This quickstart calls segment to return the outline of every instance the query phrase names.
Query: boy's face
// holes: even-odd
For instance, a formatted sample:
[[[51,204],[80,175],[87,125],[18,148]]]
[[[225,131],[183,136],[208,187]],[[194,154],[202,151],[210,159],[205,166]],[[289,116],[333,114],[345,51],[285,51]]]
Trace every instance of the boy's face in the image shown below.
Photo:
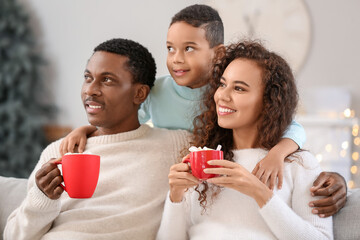
[[[205,29],[194,27],[184,22],[176,22],[170,26],[167,36],[167,46],[168,50],[167,61],[167,69],[178,85],[193,88],[198,88],[206,85],[211,75],[212,61],[215,55],[216,47],[210,48],[209,42],[205,39]]]
[[[127,131],[136,128],[139,124],[137,114],[139,105],[135,103],[136,94],[140,85],[141,84],[133,83],[133,77],[126,67],[127,57],[112,53],[101,51],[97,51],[92,56],[88,62],[84,74],[84,80],[81,93],[83,103],[87,114],[88,120],[92,125],[97,126],[100,134],[112,134]]]

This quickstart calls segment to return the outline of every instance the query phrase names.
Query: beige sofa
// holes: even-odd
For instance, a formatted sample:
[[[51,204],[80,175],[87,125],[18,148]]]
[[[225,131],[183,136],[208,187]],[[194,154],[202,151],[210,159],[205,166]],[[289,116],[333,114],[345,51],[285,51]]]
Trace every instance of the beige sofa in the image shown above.
[[[355,189],[357,190],[352,191],[348,198],[347,202],[344,208],[338,213],[334,217],[334,231],[335,239],[344,240],[359,240],[360,238],[360,189]],[[26,187],[27,179],[8,178],[2,177],[0,175],[0,239],[1,239],[8,215],[18,206],[20,205],[26,194]]]

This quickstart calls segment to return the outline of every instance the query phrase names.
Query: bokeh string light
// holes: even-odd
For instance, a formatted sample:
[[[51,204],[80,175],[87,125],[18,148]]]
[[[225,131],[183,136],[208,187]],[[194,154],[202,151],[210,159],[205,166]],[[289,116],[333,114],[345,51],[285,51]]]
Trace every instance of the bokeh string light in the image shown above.
[[[359,160],[360,156],[359,152],[360,146],[359,125],[358,120],[355,116],[355,111],[348,108],[339,114],[335,113],[327,118],[333,119],[344,120],[344,126],[343,130],[349,131],[350,135],[348,139],[329,139],[322,149],[318,149],[318,152],[314,155],[320,164],[328,167],[330,166],[335,172],[342,164],[339,162],[343,161],[347,163],[345,166],[348,166],[348,173],[347,182],[348,188],[360,188],[360,162]]]
[[[358,179],[359,177],[359,172],[358,167],[359,161],[359,148],[360,144],[359,129],[359,125],[356,123],[355,123],[352,128],[353,144],[352,149],[352,153],[351,157],[353,162],[351,167],[350,170],[350,171],[352,175],[352,180],[348,182],[348,186],[349,188],[353,188],[360,187],[360,186],[357,185],[355,179]],[[353,116],[351,117],[355,117],[355,113],[353,110]]]

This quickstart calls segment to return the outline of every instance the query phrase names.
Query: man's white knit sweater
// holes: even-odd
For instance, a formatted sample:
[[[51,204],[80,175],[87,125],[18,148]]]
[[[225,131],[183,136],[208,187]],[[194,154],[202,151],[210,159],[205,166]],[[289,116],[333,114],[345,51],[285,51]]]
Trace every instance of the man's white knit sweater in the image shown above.
[[[51,158],[56,158],[60,157],[59,149],[60,141],[52,143],[44,150],[38,163],[29,180],[27,196],[19,208],[14,211],[9,217],[4,236],[7,240],[34,239],[82,239],[86,240],[113,239],[154,239],[159,226],[164,203],[168,189],[168,175],[170,166],[181,159],[179,153],[187,147],[189,134],[183,130],[173,131],[162,129],[154,129],[142,124],[137,130],[111,135],[100,136],[89,138],[86,147],[86,151],[101,156],[100,173],[97,187],[92,198],[86,199],[71,199],[65,191],[59,200],[51,200],[39,190],[35,182],[34,175],[39,168]]]
[[[313,198],[310,193],[310,188],[321,170],[316,159],[309,152],[299,152],[300,158],[294,158],[292,162],[285,162],[284,169],[283,186],[281,190],[275,189],[272,198],[260,209],[254,199],[237,191],[225,187],[210,205],[203,215],[198,199],[198,193],[190,190],[186,192],[185,199],[180,203],[173,203],[167,198],[159,232],[157,238],[163,240],[183,240],[187,239],[196,240],[206,239],[211,240],[252,239],[283,239],[287,240],[310,239],[332,239],[332,217],[321,218],[311,213],[311,209],[308,204]],[[251,172],[257,163],[268,153],[261,149],[234,150],[234,160]]]

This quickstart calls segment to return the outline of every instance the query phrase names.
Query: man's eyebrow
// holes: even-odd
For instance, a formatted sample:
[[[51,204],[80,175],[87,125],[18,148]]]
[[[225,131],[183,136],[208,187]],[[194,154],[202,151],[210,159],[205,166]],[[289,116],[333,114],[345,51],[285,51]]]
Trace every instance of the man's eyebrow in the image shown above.
[[[110,75],[116,77],[117,77],[117,75],[113,73],[109,72],[104,72],[100,74],[103,75]]]
[[[104,72],[100,74],[103,75],[110,75],[116,77],[117,77],[117,75],[113,73],[109,72]],[[84,73],[90,73],[91,75],[91,72],[87,69],[85,69]]]
[[[244,86],[250,87],[246,82],[239,80],[235,80],[234,83],[241,84],[246,85]],[[222,76],[221,75],[221,79],[225,81],[226,81],[226,78]]]

